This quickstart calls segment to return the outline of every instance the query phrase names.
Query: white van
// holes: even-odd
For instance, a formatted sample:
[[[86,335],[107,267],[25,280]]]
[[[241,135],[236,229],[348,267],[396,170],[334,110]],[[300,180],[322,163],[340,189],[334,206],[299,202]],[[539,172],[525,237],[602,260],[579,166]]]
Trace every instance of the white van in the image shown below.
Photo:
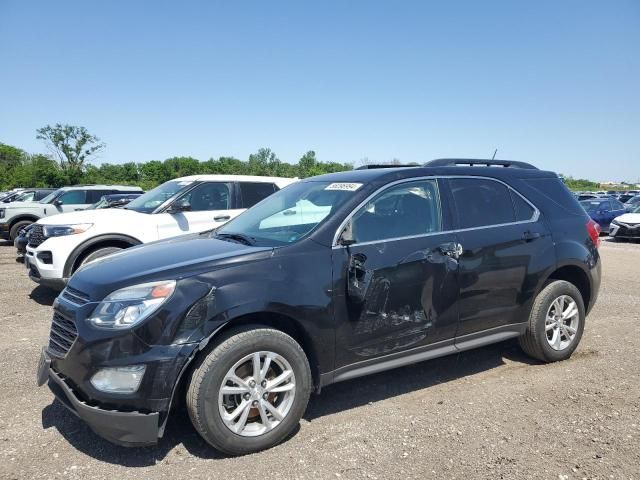
[[[175,179],[165,183],[133,200],[123,208],[79,211],[42,219],[34,224],[30,232],[25,261],[29,276],[35,282],[57,289],[63,288],[67,280],[81,265],[129,247],[157,240],[190,233],[202,232],[216,228],[273,193],[297,180],[273,177],[230,175],[197,175]]]

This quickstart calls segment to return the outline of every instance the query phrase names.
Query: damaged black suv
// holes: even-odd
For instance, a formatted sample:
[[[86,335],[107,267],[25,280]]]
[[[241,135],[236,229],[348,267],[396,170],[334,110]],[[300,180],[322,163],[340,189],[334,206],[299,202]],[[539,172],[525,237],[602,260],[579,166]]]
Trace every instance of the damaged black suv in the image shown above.
[[[599,230],[556,175],[516,161],[437,160],[420,167],[370,168],[309,178],[282,189],[217,230],[143,245],[97,260],[78,270],[55,302],[49,344],[43,350],[38,370],[38,384],[48,383],[58,399],[102,437],[122,445],[149,445],[162,437],[172,405],[183,399],[194,426],[208,443],[227,454],[244,454],[273,446],[291,434],[305,410],[311,392],[329,384],[516,337],[526,353],[543,362],[568,359],[581,340],[587,314],[596,300],[600,283]]]

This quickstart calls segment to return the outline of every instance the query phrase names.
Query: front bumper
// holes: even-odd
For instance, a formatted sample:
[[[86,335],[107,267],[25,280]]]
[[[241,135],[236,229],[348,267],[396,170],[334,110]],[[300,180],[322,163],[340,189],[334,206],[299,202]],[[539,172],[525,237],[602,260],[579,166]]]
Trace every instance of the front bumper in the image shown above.
[[[625,224],[621,223],[617,224],[612,223],[609,232],[609,236],[616,238],[640,239],[640,224],[633,225]]]
[[[143,446],[156,444],[160,435],[160,413],[156,412],[149,413],[131,412],[125,412],[114,410],[107,410],[92,406],[80,400],[60,375],[50,368],[49,373],[48,386],[57,398],[69,411],[88,424],[95,433],[113,443],[124,446]]]
[[[50,271],[42,268],[42,262],[38,261],[33,253],[32,253],[27,246],[27,250],[24,256],[24,264],[27,270],[27,274],[31,280],[41,285],[60,291],[65,288],[68,278],[49,277]]]

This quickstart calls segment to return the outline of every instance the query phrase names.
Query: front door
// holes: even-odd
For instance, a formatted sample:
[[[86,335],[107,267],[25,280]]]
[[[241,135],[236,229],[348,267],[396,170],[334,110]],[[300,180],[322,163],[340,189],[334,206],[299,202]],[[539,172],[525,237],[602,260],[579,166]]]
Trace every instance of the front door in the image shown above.
[[[455,233],[444,233],[438,185],[434,178],[401,183],[390,187],[375,197],[358,211],[351,220],[351,228],[354,244],[333,248],[333,264],[336,290],[334,294],[337,324],[336,341],[336,368],[385,356],[445,340],[452,340],[455,334],[458,317],[456,301],[458,296],[457,275],[457,262],[455,258]]]
[[[215,228],[225,223],[244,210],[233,208],[232,184],[223,182],[205,182],[196,186],[179,197],[175,201],[186,201],[189,205],[189,210],[173,213],[163,213],[157,214],[158,235],[160,239],[188,233],[197,233]]]
[[[75,211],[83,210],[92,205],[87,198],[87,191],[83,190],[69,190],[57,198],[57,202],[61,204],[55,204],[51,206],[56,210],[56,213],[67,213]]]

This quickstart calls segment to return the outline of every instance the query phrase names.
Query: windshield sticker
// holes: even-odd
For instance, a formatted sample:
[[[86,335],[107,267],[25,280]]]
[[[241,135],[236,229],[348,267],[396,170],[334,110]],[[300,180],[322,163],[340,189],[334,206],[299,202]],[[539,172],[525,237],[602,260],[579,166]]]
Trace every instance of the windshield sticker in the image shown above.
[[[357,190],[363,185],[360,183],[332,183],[325,188],[325,190],[331,190],[350,191],[352,192]]]

